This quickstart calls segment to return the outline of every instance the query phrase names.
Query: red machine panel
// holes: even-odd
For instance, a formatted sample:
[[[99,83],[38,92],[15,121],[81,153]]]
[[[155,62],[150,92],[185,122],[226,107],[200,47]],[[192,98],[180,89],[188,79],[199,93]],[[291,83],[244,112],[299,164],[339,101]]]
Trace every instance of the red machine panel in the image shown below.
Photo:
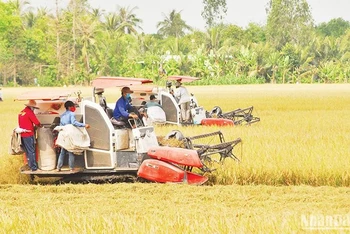
[[[212,126],[210,125],[223,126],[233,126],[234,124],[233,120],[220,118],[206,118],[201,120],[201,125]]]
[[[152,158],[168,162],[186,166],[196,167],[201,168],[203,165],[199,158],[198,154],[196,150],[179,148],[170,147],[162,146],[156,146],[158,147],[153,147],[148,150],[148,155]]]
[[[208,179],[205,177],[194,173],[188,172],[176,166],[166,162],[153,159],[146,159],[141,165],[138,171],[138,176],[145,179],[156,182],[163,183],[183,183],[194,184],[199,185],[205,183]]]

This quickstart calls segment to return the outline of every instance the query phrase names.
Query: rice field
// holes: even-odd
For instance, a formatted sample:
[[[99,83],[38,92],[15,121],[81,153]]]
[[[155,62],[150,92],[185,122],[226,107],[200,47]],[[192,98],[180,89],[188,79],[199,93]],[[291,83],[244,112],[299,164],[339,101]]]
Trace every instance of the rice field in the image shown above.
[[[23,107],[23,102],[13,101],[18,94],[28,90],[27,88],[3,88],[3,96],[5,101],[0,103],[1,113],[0,134],[0,233],[127,233],[195,233],[199,232],[212,233],[309,233],[310,227],[319,232],[348,232],[350,228],[350,212],[349,208],[350,186],[349,144],[350,140],[350,85],[257,85],[235,86],[188,86],[189,91],[195,94],[201,106],[208,110],[218,105],[226,112],[239,108],[254,106],[253,114],[261,118],[261,122],[249,126],[217,127],[193,126],[189,127],[167,126],[156,126],[156,133],[163,136],[175,129],[180,130],[186,137],[221,130],[227,141],[241,137],[242,143],[235,148],[235,153],[243,160],[239,163],[227,158],[223,165],[212,165],[218,169],[209,175],[208,185],[198,186],[140,183],[124,184],[51,185],[46,181],[36,181],[31,185],[27,177],[19,174],[19,168],[22,164],[22,157],[7,154],[11,131],[17,124],[17,114]],[[119,96],[119,90],[106,90],[107,102],[114,102]],[[88,88],[77,88],[87,95],[92,91]],[[337,223],[328,221],[337,217]]]

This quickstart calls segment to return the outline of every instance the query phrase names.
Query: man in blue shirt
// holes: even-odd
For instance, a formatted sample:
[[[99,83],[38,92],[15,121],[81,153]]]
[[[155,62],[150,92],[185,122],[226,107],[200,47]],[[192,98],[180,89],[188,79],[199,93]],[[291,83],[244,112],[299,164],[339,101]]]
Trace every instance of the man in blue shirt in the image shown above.
[[[132,106],[129,102],[130,97],[130,93],[133,93],[133,91],[131,91],[129,87],[123,87],[121,91],[122,96],[117,100],[116,104],[114,109],[113,116],[116,120],[122,121],[126,123],[126,126],[129,126],[128,119],[130,118],[134,119],[138,119],[139,118],[138,115],[132,112],[131,111],[133,107]],[[129,112],[130,110],[130,114]]]
[[[76,108],[75,104],[71,101],[66,101],[64,105],[66,109],[66,113],[65,111],[60,117],[60,126],[64,126],[70,124],[77,127],[83,127],[90,128],[89,124],[85,124],[77,121],[75,117],[75,113]],[[57,170],[57,171],[61,171],[66,153],[68,152],[69,156],[69,160],[68,161],[70,170],[73,171],[74,169],[74,165],[75,157],[73,153],[66,150],[67,149],[61,148],[61,151],[58,159]]]

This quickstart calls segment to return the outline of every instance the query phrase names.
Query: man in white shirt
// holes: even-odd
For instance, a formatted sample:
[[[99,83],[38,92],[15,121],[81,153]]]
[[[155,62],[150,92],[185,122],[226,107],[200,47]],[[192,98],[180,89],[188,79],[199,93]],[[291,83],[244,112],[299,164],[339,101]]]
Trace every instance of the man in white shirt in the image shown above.
[[[181,119],[183,123],[189,123],[191,122],[190,109],[190,105],[191,97],[186,87],[182,86],[182,84],[180,81],[176,81],[175,86],[176,86],[176,90],[175,91],[174,96],[177,100],[179,105],[180,105],[181,111]]]

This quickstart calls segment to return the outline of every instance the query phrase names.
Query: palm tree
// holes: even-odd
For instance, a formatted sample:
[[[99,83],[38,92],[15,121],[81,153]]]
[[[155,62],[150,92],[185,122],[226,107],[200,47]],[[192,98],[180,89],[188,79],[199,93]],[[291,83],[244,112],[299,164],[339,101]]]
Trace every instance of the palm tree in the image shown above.
[[[24,24],[26,28],[32,28],[35,24],[38,17],[33,11],[29,11],[24,14]]]
[[[78,41],[77,34],[77,27],[80,25],[77,25],[78,20],[88,12],[89,6],[89,5],[87,0],[70,0],[68,4],[68,9],[67,7],[68,12],[72,15],[72,38],[73,42],[72,49],[73,64],[72,68],[74,74],[76,71],[76,67],[77,47],[77,39]]]
[[[10,3],[10,5],[14,7],[17,16],[22,16],[23,14],[27,9],[25,8],[28,4],[29,6],[29,1],[25,0],[12,0],[8,2]]]
[[[12,0],[10,1],[9,2],[10,6],[12,6],[13,7],[15,11],[14,13],[16,17],[18,17],[21,23],[21,28],[22,33],[26,29],[23,22],[23,17],[22,19],[24,12],[28,9],[25,9],[26,5],[27,5],[30,3],[26,0]],[[21,49],[19,43],[14,42],[13,45],[12,51],[14,56],[13,57],[13,82],[15,87],[17,83],[16,76],[17,78],[17,72],[19,60],[18,58],[21,52]],[[22,37],[17,34],[17,39],[21,38]]]
[[[92,8],[91,10],[91,14],[95,19],[100,20],[104,12],[104,10],[99,8]]]
[[[129,7],[119,7],[118,11],[119,21],[119,26],[122,31],[126,34],[132,34],[136,35],[137,34],[137,30],[135,29],[143,29],[139,26],[142,22],[142,20],[138,18],[137,17],[135,13],[132,12],[137,9],[139,8],[135,7],[134,7],[130,9]]]
[[[206,35],[207,45],[208,51],[212,51],[215,54],[220,49],[221,45],[221,37],[222,27],[218,26],[208,29]]]
[[[81,51],[83,58],[87,74],[91,73],[90,68],[90,56],[89,51],[92,51],[95,47],[95,35],[98,31],[98,20],[97,22],[94,18],[87,16],[82,18],[77,22],[77,32],[79,33],[81,46]]]
[[[111,13],[106,16],[105,17],[104,27],[108,32],[109,30],[109,32],[118,30],[119,20],[119,19],[118,15],[114,13]]]
[[[186,23],[181,17],[181,11],[177,12],[174,10],[172,10],[169,15],[170,16],[166,16],[163,12],[164,20],[157,23],[158,33],[159,34],[165,36],[173,36],[177,38],[184,36],[186,30],[192,30],[192,28],[188,25]]]
[[[41,7],[37,9],[37,15],[40,19],[40,17],[48,16],[48,12],[49,10],[45,7]]]
[[[42,7],[37,9],[37,13],[35,15],[34,11],[30,10],[25,12],[24,13],[22,17],[23,19],[23,23],[26,29],[27,28],[32,28],[40,18],[47,17],[48,15],[48,11],[46,7]]]

